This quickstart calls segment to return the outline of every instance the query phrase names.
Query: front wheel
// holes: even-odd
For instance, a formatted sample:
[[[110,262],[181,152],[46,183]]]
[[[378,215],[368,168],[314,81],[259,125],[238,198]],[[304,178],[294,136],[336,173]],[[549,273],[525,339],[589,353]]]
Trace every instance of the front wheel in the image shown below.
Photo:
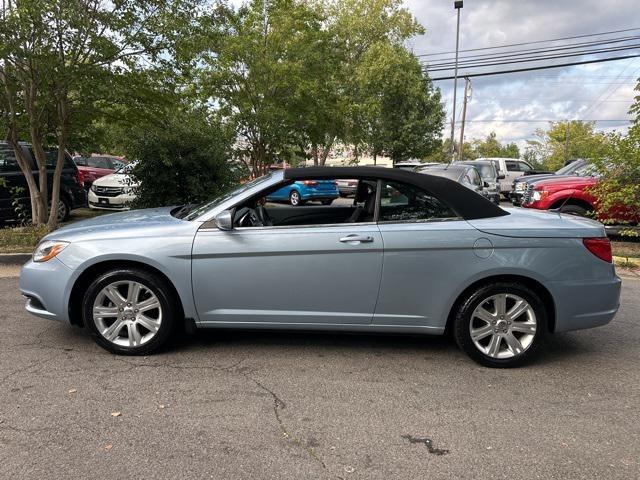
[[[562,213],[572,215],[579,216],[583,217],[587,215],[588,211],[584,207],[577,205],[573,205],[569,204],[571,205],[565,205],[561,207],[559,211]]]
[[[137,269],[117,269],[102,274],[91,283],[83,298],[83,317],[95,340],[100,346],[113,353],[128,355],[146,355],[159,348],[167,341],[176,319],[175,300],[165,281],[156,275],[146,271]]]
[[[470,293],[463,301],[456,314],[454,322],[454,336],[460,348],[478,363],[490,367],[504,368],[518,366],[532,357],[545,336],[547,329],[547,316],[545,307],[538,295],[526,286],[516,283],[496,283],[483,286]]]
[[[321,203],[323,205],[328,206],[332,204],[333,203],[333,199],[330,199],[326,200],[322,200]]]

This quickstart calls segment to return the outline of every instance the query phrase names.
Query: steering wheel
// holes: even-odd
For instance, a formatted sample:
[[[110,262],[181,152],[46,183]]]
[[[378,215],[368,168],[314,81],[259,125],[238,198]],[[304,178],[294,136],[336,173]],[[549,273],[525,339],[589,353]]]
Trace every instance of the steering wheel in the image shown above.
[[[256,209],[251,208],[247,207],[242,207],[236,214],[238,227],[245,227],[266,226]]]
[[[263,227],[264,226],[270,226],[274,225],[266,209],[263,205],[258,205],[255,210],[255,212],[260,221]]]

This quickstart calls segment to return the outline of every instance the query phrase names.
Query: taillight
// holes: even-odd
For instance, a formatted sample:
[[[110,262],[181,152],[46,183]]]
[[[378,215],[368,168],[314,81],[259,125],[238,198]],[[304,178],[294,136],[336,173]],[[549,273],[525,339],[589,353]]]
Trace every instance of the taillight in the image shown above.
[[[607,238],[597,237],[599,238],[584,238],[583,243],[588,250],[593,254],[602,260],[612,264],[612,252],[610,240]]]
[[[316,181],[307,180],[302,183],[306,186],[317,186],[318,184],[318,182]]]
[[[77,171],[76,169],[76,182],[77,182],[79,186],[84,186],[84,176],[83,172],[78,169]]]

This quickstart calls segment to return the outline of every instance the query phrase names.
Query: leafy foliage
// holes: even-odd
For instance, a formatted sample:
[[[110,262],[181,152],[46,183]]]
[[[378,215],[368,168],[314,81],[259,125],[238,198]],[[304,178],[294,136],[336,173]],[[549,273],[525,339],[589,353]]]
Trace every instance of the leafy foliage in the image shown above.
[[[573,121],[564,122],[552,122],[547,130],[537,130],[535,134],[537,138],[527,142],[527,157],[550,171],[555,171],[564,165],[567,160],[579,158],[588,159],[601,158],[606,152],[608,137],[603,134],[595,131],[595,122]]]
[[[600,176],[600,181],[590,190],[598,199],[598,209],[602,217],[606,215],[608,223],[623,223],[636,222],[640,217],[640,79],[635,89],[638,93],[630,110],[636,117],[626,136],[616,133],[607,134],[603,155],[595,158],[593,162]]]
[[[230,136],[226,134],[218,122],[208,119],[203,112],[194,112],[182,113],[178,112],[167,124],[160,128],[140,128],[130,133],[125,147],[129,158],[139,162],[132,173],[140,185],[137,189],[136,207],[150,207],[176,205],[201,202],[221,193],[238,181],[239,172],[229,168],[228,161],[231,142]]]

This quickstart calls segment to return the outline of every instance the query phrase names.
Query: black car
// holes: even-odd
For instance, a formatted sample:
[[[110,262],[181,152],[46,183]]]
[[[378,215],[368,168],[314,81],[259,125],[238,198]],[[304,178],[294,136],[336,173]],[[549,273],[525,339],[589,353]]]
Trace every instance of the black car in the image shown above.
[[[13,202],[17,198],[22,206],[30,216],[31,208],[29,189],[26,179],[18,164],[12,147],[5,142],[0,141],[0,176],[3,180],[0,184],[0,221],[17,220],[17,213]],[[58,221],[63,221],[68,218],[71,210],[86,206],[86,193],[83,187],[83,179],[71,156],[67,152],[61,176],[60,193],[60,199],[58,207]],[[54,170],[57,160],[57,149],[46,149],[46,161],[49,192],[52,187]],[[29,160],[35,181],[39,182],[39,174],[33,151],[29,144],[21,143],[20,145],[26,158]]]
[[[504,175],[498,172],[495,162],[488,160],[469,160],[467,161],[456,162],[455,164],[473,166],[478,170],[483,181],[489,186],[485,188],[485,196],[498,205],[500,204],[500,180],[504,179]]]
[[[556,178],[558,176],[580,176],[589,169],[589,162],[584,159],[577,159],[571,161],[557,171],[553,173],[536,174],[517,177],[512,184],[512,189],[508,197],[515,206],[520,206],[522,202],[522,198],[527,186],[541,180],[552,178]]]

